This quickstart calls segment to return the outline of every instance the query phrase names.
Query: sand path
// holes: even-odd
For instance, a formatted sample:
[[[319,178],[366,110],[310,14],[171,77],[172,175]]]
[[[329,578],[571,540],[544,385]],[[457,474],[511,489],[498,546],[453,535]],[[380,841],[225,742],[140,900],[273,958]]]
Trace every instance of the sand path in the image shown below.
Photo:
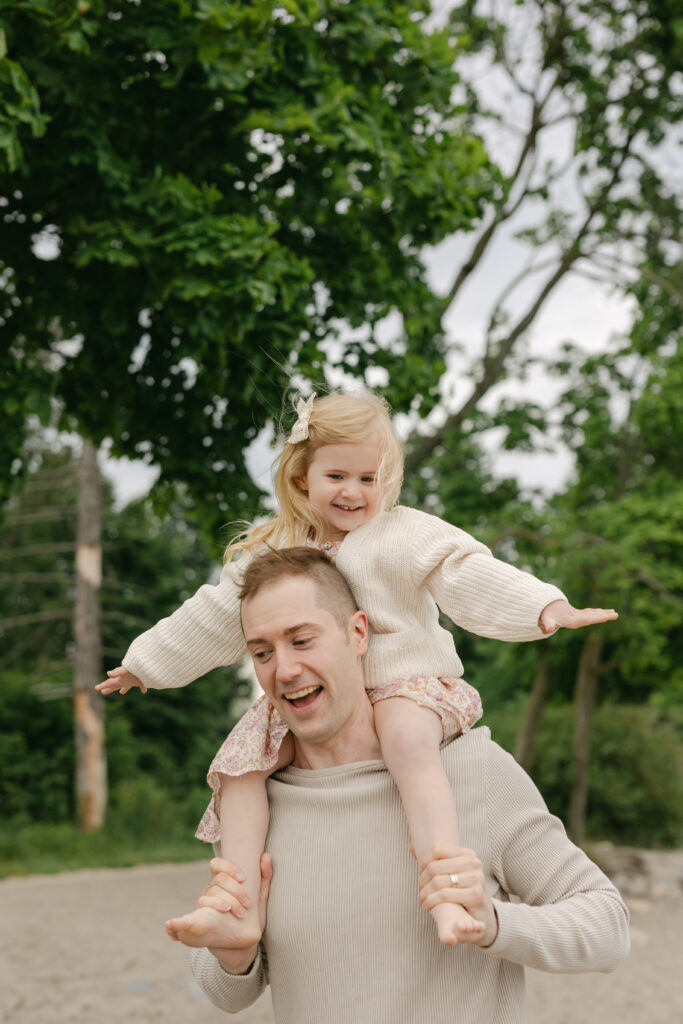
[[[67,874],[10,879],[0,882],[0,1020],[13,1024],[143,1024],[160,1021],[172,1024],[228,1024],[273,1024],[268,994],[247,1011],[229,1018],[209,1004],[190,976],[185,948],[168,941],[162,928],[165,917],[192,904],[209,873],[202,862],[186,865],[143,866],[124,870],[81,871]],[[613,975],[551,976],[528,970],[529,1024],[670,1024],[683,1019],[683,898],[673,896],[654,901],[633,900],[632,950],[627,962]]]

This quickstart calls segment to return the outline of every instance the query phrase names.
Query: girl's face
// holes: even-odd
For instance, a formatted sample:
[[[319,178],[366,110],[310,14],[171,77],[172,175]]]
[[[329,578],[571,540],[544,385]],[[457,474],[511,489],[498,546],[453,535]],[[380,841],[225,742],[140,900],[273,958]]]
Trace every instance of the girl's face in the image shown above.
[[[346,534],[372,519],[378,513],[381,495],[377,482],[379,456],[376,443],[370,442],[355,444],[327,445],[317,449],[309,465],[306,476],[296,481],[300,488],[307,492],[310,503],[322,518],[327,526],[323,540],[341,540]]]

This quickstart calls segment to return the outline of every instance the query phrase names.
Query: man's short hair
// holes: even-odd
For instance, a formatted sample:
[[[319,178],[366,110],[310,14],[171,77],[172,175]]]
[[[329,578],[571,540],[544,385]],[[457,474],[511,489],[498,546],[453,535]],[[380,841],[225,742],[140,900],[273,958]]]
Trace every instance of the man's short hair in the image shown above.
[[[346,631],[349,620],[358,608],[346,579],[331,561],[317,548],[303,547],[269,549],[250,560],[244,570],[238,593],[241,602],[253,597],[264,587],[278,582],[283,579],[301,577],[313,580],[320,604],[332,614],[342,630]]]

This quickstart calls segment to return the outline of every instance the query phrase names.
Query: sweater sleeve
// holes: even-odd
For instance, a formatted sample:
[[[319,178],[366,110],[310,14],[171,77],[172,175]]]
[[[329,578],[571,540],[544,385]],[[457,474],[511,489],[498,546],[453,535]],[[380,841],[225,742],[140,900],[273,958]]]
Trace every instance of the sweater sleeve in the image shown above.
[[[519,897],[523,903],[512,903],[498,899],[493,900],[499,922],[499,935],[486,952],[542,971],[568,973],[592,971],[607,972],[615,970],[629,951],[629,913],[617,889],[590,859],[569,840],[559,819],[550,815],[540,794],[531,780],[510,755],[494,744],[490,744],[486,772],[486,805],[491,839],[492,871],[505,892]]]
[[[190,956],[191,970],[198,984],[207,997],[216,1007],[230,1014],[237,1013],[254,1003],[268,985],[268,975],[265,955],[261,948],[248,972],[243,975],[231,975],[223,969],[218,961],[207,948],[193,949]]]
[[[411,548],[415,584],[426,588],[442,611],[457,625],[475,634],[506,641],[536,640],[545,636],[538,624],[540,613],[552,601],[566,598],[558,588],[493,557],[490,550],[466,532],[428,514],[420,513]]]
[[[149,688],[159,689],[183,687],[216,667],[232,664],[240,659],[247,651],[241,626],[238,594],[239,576],[244,563],[244,555],[239,561],[225,564],[218,585],[204,585],[170,616],[161,620],[134,640],[121,663]]]

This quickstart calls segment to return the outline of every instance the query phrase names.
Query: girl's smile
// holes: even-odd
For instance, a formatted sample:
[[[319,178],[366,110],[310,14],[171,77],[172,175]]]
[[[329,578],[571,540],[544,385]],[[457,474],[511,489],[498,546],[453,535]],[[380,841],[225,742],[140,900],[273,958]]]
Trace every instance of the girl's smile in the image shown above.
[[[358,444],[325,445],[317,449],[310,463],[305,477],[297,480],[298,485],[307,493],[311,504],[325,522],[327,528],[323,541],[342,540],[346,534],[372,519],[380,509],[380,492],[377,480],[379,458],[376,443],[370,441]]]

